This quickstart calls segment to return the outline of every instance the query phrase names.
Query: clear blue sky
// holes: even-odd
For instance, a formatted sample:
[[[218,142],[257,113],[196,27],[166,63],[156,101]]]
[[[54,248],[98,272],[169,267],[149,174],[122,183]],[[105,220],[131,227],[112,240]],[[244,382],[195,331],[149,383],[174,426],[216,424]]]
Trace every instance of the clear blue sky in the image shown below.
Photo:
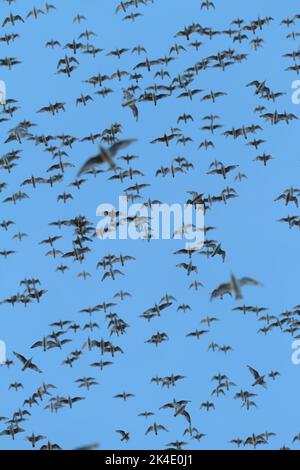
[[[240,197],[226,205],[215,205],[207,214],[205,223],[218,228],[208,236],[219,241],[227,253],[226,262],[195,255],[199,273],[196,279],[204,283],[204,288],[195,293],[187,287],[194,279],[175,267],[182,260],[172,253],[183,246],[181,241],[95,242],[82,267],[93,275],[85,282],[77,278],[82,266],[67,260],[70,269],[63,275],[55,271],[61,260],[43,256],[47,249],[37,243],[59,232],[47,223],[83,214],[96,225],[96,207],[103,202],[116,202],[129,180],[123,184],[107,181],[106,174],[90,179],[79,191],[68,187],[81,163],[96,151],[96,145],[79,143],[67,152],[75,168],[67,169],[64,181],[52,189],[45,186],[23,188],[31,198],[16,205],[0,204],[0,220],[12,220],[16,223],[6,232],[0,228],[0,249],[17,250],[9,259],[0,258],[0,300],[4,299],[19,291],[19,282],[26,277],[37,277],[48,292],[39,304],[9,306],[0,304],[0,338],[6,342],[8,357],[13,359],[13,350],[33,359],[45,373],[41,376],[32,371],[23,373],[16,358],[14,368],[0,368],[0,416],[11,416],[43,381],[57,385],[59,396],[84,394],[87,400],[53,414],[43,409],[43,403],[31,409],[31,417],[24,424],[27,434],[42,434],[65,449],[96,442],[104,449],[143,449],[164,448],[169,441],[181,440],[186,423],[182,416],[174,418],[171,410],[158,410],[162,405],[173,400],[191,400],[187,407],[194,426],[207,436],[199,443],[184,437],[188,449],[231,449],[230,439],[268,431],[278,433],[267,448],[273,449],[291,445],[292,438],[299,432],[299,368],[291,363],[291,336],[275,330],[266,336],[256,333],[262,325],[252,313],[246,316],[232,311],[239,303],[232,298],[210,302],[209,293],[233,273],[256,278],[264,284],[264,288],[246,288],[243,303],[268,307],[270,314],[277,315],[299,303],[299,233],[275,222],[278,218],[297,212],[296,208],[274,203],[275,197],[289,186],[299,187],[299,124],[270,126],[252,112],[260,102],[245,85],[255,79],[266,82],[272,89],[287,93],[276,104],[266,103],[267,109],[300,113],[291,100],[291,85],[298,75],[283,70],[290,64],[281,55],[298,47],[298,41],[285,39],[290,30],[300,31],[300,22],[290,29],[280,25],[281,19],[297,15],[298,2],[215,0],[216,10],[200,10],[200,0],[158,0],[139,10],[145,14],[134,21],[122,21],[123,13],[114,14],[118,1],[68,0],[61,2],[52,1],[58,9],[45,16],[1,28],[0,35],[16,31],[22,36],[9,46],[1,42],[0,57],[17,57],[23,61],[11,70],[0,68],[0,78],[6,82],[8,97],[18,99],[21,108],[10,122],[1,124],[0,156],[14,149],[22,149],[21,158],[10,175],[0,168],[0,181],[8,184],[0,200],[18,191],[21,182],[32,175],[48,177],[47,169],[53,162],[50,156],[32,142],[4,144],[9,130],[25,118],[39,125],[32,130],[38,134],[71,134],[80,138],[92,132],[100,132],[115,122],[123,123],[123,137],[139,139],[127,152],[141,156],[133,165],[146,175],[136,181],[151,184],[142,194],[146,198],[159,199],[169,203],[185,201],[189,190],[217,195],[227,185],[236,189]],[[147,102],[140,105],[140,121],[136,123],[128,109],[122,108],[122,87],[130,85],[128,80],[106,82],[115,92],[104,99],[97,97],[85,108],[75,105],[76,97],[95,91],[83,81],[98,73],[111,75],[118,68],[129,71],[145,57],[127,53],[119,60],[105,54],[116,48],[144,45],[150,59],[164,57],[175,42],[187,47],[167,69],[173,77],[203,58],[229,48],[250,54],[247,61],[222,71],[212,68],[198,74],[192,87],[228,93],[215,104],[201,101],[202,93],[191,101],[174,97],[161,101],[156,108]],[[100,358],[96,350],[87,353],[71,368],[60,365],[70,352],[81,348],[88,335],[88,331],[65,335],[73,340],[60,351],[29,350],[32,344],[51,332],[50,323],[62,319],[73,320],[82,325],[89,320],[78,310],[107,301],[120,289],[132,292],[132,297],[113,308],[130,326],[126,335],[111,340],[124,349],[124,355],[117,355],[113,365],[100,372],[88,365]],[[183,38],[174,39],[174,34],[193,22],[219,30],[227,29],[233,19],[240,17],[249,22],[259,17],[272,16],[276,20],[257,34],[265,39],[264,47],[254,52],[246,41],[239,45],[223,35],[211,40],[198,36],[204,44],[197,53]],[[64,49],[45,49],[46,41],[55,38],[63,45],[77,38],[86,29],[97,33],[92,43],[105,50],[94,59],[78,51],[79,67],[70,78],[55,74],[58,60],[64,56]],[[251,390],[252,378],[247,368],[248,363],[262,373],[278,370],[282,375],[265,390],[257,388],[256,408],[246,412],[232,396],[241,389]],[[106,253],[135,255],[137,261],[126,264],[125,277],[101,283],[102,271],[96,271],[96,264]],[[231,128],[254,123],[264,125],[259,137],[267,141],[260,152],[246,146],[244,140],[225,139],[220,133]],[[194,122],[179,127],[194,140],[185,147],[173,143],[168,147],[148,143],[176,125],[178,116],[185,112],[193,114]],[[198,144],[207,136],[198,129],[203,125],[202,116],[217,113],[224,128],[214,136],[215,150],[197,151]],[[155,178],[155,172],[162,165],[166,166],[178,155],[185,156],[194,164],[194,171],[171,178]],[[214,159],[240,166],[239,170],[249,178],[242,183],[234,183],[234,172],[225,183],[221,177],[205,175]],[[167,292],[179,301],[150,324],[138,317]],[[213,387],[212,376],[220,372],[226,374],[237,385],[224,397],[210,397]],[[18,0],[10,7],[2,1],[0,7],[1,22],[12,11],[24,17],[33,6],[43,7],[44,3]],[[174,388],[162,388],[150,383],[151,376],[168,376],[173,372],[187,377]],[[216,316],[221,320],[212,325],[209,333],[198,341],[184,336],[190,331],[202,328],[200,320],[207,316]],[[66,112],[53,117],[35,111],[55,101],[66,102]],[[0,437],[0,449],[29,449],[21,433],[14,442],[8,437]],[[88,392],[78,389],[74,381],[82,376],[94,376],[100,384]],[[103,312],[91,317],[102,326],[89,335],[96,339],[109,336]],[[72,230],[64,228],[56,247],[64,252],[72,249]],[[158,330],[168,332],[169,341],[156,347],[144,342]],[[229,354],[206,352],[211,341],[232,346]],[[154,420],[167,428],[170,432],[145,436],[146,429]],[[154,82],[154,73],[164,66],[157,66],[149,73],[143,69],[144,78],[140,83],[141,90]],[[275,159],[265,168],[253,159],[264,151]],[[55,200],[63,191],[72,192],[74,199],[65,205]],[[134,393],[135,397],[125,403],[111,397],[124,391]],[[129,444],[121,443],[116,429],[130,432]],[[200,410],[200,404],[208,399],[215,403],[215,411]],[[22,382],[25,389],[16,393],[7,387],[14,381]],[[29,235],[21,244],[11,238],[18,230]],[[191,312],[177,312],[177,306],[183,302],[193,307]],[[136,415],[146,409],[156,414],[147,420]],[[88,19],[79,25],[72,20],[78,12]]]

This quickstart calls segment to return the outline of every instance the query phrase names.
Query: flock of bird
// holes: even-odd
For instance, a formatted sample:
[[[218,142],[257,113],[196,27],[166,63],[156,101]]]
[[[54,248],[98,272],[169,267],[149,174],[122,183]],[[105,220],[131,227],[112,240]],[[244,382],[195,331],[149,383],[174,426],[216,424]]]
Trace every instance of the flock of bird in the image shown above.
[[[221,204],[227,212],[238,197],[238,187],[249,178],[242,168],[242,160],[231,161],[216,159],[216,136],[234,144],[240,140],[253,151],[253,160],[268,168],[273,158],[262,135],[268,126],[293,125],[298,119],[297,115],[281,106],[280,101],[286,93],[276,90],[255,70],[251,81],[244,83],[243,94],[253,94],[253,109],[248,123],[229,127],[216,112],[219,103],[230,98],[230,91],[222,88],[211,89],[204,72],[215,69],[220,76],[233,67],[239,75],[239,68],[265,45],[264,33],[275,23],[288,30],[286,39],[291,46],[285,57],[291,61],[286,71],[300,74],[300,49],[293,46],[300,35],[300,14],[281,20],[271,17],[235,18],[221,30],[202,25],[205,18],[212,22],[215,10],[225,7],[218,1],[203,1],[199,6],[199,16],[193,23],[185,25],[170,38],[170,48],[156,58],[141,43],[106,51],[98,45],[101,32],[89,30],[89,17],[79,13],[69,19],[74,34],[66,44],[50,35],[43,52],[52,68],[52,53],[58,52],[59,58],[51,72],[70,84],[76,95],[74,105],[85,113],[83,119],[88,119],[88,110],[114,95],[118,96],[120,113],[125,112],[131,126],[139,125],[145,106],[152,106],[154,119],[162,102],[182,102],[182,113],[167,122],[160,135],[149,137],[149,153],[155,149],[162,155],[162,162],[152,175],[144,174],[143,159],[148,157],[129,153],[139,140],[138,135],[127,135],[126,122],[115,121],[105,128],[91,131],[89,135],[71,135],[63,128],[59,135],[50,134],[38,124],[41,114],[46,114],[50,121],[60,114],[68,116],[71,103],[61,101],[49,102],[47,98],[36,109],[36,115],[21,118],[22,105],[17,96],[8,96],[0,111],[1,146],[0,161],[0,183],[1,205],[10,205],[10,218],[0,218],[0,265],[3,276],[11,257],[17,257],[30,233],[22,230],[15,214],[20,204],[25,212],[31,210],[25,201],[39,197],[45,185],[53,192],[57,188],[56,200],[65,211],[72,200],[80,200],[82,187],[87,188],[96,177],[102,187],[117,185],[129,202],[140,202],[151,208],[164,202],[159,195],[153,199],[144,193],[152,186],[148,181],[157,181],[162,189],[175,179],[188,205],[201,205],[213,220],[214,207]],[[100,377],[118,361],[126,368],[126,340],[132,322],[145,320],[154,327],[143,340],[142,348],[159,348],[170,339],[169,333],[159,326],[166,311],[187,314],[193,310],[191,305],[168,292],[155,304],[145,298],[145,311],[136,311],[134,304],[135,292],[126,290],[127,269],[144,262],[129,252],[120,252],[116,241],[114,253],[105,253],[99,258],[96,251],[97,239],[116,226],[131,222],[143,232],[145,240],[151,243],[152,234],[149,220],[139,216],[125,217],[120,213],[106,212],[112,222],[101,234],[87,215],[77,213],[63,219],[49,220],[49,225],[40,229],[40,238],[35,250],[49,258],[49,268],[56,270],[59,276],[74,273],[74,283],[100,281],[101,286],[111,283],[116,287],[113,297],[79,309],[81,317],[68,313],[64,319],[55,318],[55,311],[48,329],[29,341],[27,350],[10,349],[2,367],[13,370],[15,379],[6,386],[16,393],[16,408],[8,414],[4,402],[0,403],[1,447],[5,448],[5,438],[11,438],[18,449],[26,441],[29,447],[45,450],[63,449],[63,443],[55,442],[40,419],[40,429],[32,430],[30,423],[32,413],[53,413],[58,423],[64,409],[80,407],[83,400],[89,400],[90,389],[101,386]],[[200,416],[191,411],[191,400],[178,397],[160,405],[160,409],[150,408],[135,413],[145,419],[145,447],[149,433],[157,437],[157,448],[187,449],[196,443],[205,446],[206,431],[201,428],[201,413],[212,413],[219,405],[220,397],[227,395],[239,403],[242,412],[252,413],[258,407],[261,393],[272,388],[285,373],[273,369],[261,371],[257,364],[244,364],[249,383],[242,385],[222,371],[212,377],[211,394],[197,404]],[[269,335],[276,330],[298,339],[300,305],[274,316],[265,306],[243,303],[244,292],[263,288],[264,280],[251,278],[249,273],[232,274],[228,268],[228,277],[206,294],[213,301],[229,296],[232,300],[232,311],[242,315],[256,316],[259,334]],[[34,34],[35,21],[47,24],[46,15],[60,15],[61,5],[47,3],[20,15],[18,0],[2,0],[11,10],[1,21],[0,41],[1,45],[0,66],[17,75],[23,59],[14,56],[14,44],[22,39],[30,41],[21,25],[31,22],[30,33]],[[174,251],[174,265],[180,272],[188,297],[198,293],[205,296],[205,282],[198,277],[203,256],[211,262],[226,263],[228,254],[226,248],[216,234],[217,227],[205,225],[202,229],[206,238],[201,249],[182,248]],[[28,315],[34,303],[42,307],[49,294],[37,271],[27,278],[17,278],[14,292],[1,292],[0,307],[1,317],[20,305]],[[147,17],[147,12],[162,0],[127,0],[115,5],[116,22],[125,21],[133,28]],[[199,155],[210,157],[205,176],[209,184],[212,178],[219,178],[224,188],[214,194],[201,192],[200,188],[188,190],[191,171],[197,173],[199,159],[186,156],[196,150]],[[74,372],[74,388],[62,394],[59,383],[51,384],[47,378],[47,366],[53,350],[59,351],[62,365]],[[249,435],[228,437],[227,446],[237,448],[266,448],[280,429],[255,433],[249,428]],[[193,331],[184,330],[181,341],[202,341],[222,319],[209,313]],[[182,372],[171,370],[169,375],[149,377],[150,385],[175,393],[177,385],[188,378]],[[34,152],[44,155],[45,168],[42,175],[28,166],[22,147],[31,144]],[[300,189],[291,187],[274,196],[276,203],[298,208]],[[210,113],[200,116],[200,141],[195,142],[192,127],[199,119],[188,107],[195,101],[210,107]],[[92,69],[100,63],[102,71],[87,77],[83,84],[76,76],[85,60],[90,60]],[[175,418],[176,437],[171,441],[165,437],[170,431],[159,414],[164,410],[171,412]],[[208,351],[230,356],[232,345],[211,339],[207,344]],[[134,429],[120,417],[123,429],[114,429],[121,442],[130,445]],[[31,391],[22,382],[23,373],[36,375],[41,378],[39,386]],[[291,228],[300,228],[300,216],[284,214],[280,220]],[[135,392],[113,391],[112,398],[126,402],[135,399]],[[209,55],[204,53],[206,43],[213,49],[214,39],[223,37],[224,48]],[[71,156],[84,143],[95,150],[77,160]],[[163,154],[173,146],[183,152],[166,163]],[[86,376],[76,375],[77,363],[88,357]],[[11,182],[21,167],[27,172],[14,191]],[[292,448],[300,438],[300,433],[281,445],[283,449]],[[104,73],[106,59],[114,61],[115,73]],[[190,66],[181,70],[180,58],[190,56]],[[131,310],[130,319],[119,312],[123,309]],[[87,268],[87,258],[94,263],[94,272]],[[99,442],[100,447],[108,446],[108,442]],[[183,225],[182,234],[189,228]],[[62,247],[65,240],[69,248]],[[128,68],[129,60],[135,63]]]

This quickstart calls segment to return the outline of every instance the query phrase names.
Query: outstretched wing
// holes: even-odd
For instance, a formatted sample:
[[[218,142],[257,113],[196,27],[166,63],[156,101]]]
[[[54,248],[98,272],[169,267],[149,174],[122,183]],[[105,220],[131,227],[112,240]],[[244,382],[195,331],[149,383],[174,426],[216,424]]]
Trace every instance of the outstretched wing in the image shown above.
[[[78,177],[86,173],[97,165],[104,163],[100,153],[98,156],[92,157],[86,161],[79,171],[77,175]]]
[[[27,361],[27,359],[25,357],[18,353],[14,352],[13,353],[24,365]]]
[[[223,284],[222,284],[216,289],[211,293],[211,300],[218,297],[222,297],[226,294],[231,294],[231,288],[229,283],[225,283]]]
[[[132,143],[136,141],[136,139],[126,139],[128,140],[124,140],[117,142],[110,147],[109,151],[112,157],[116,155],[118,151],[128,146]]]
[[[250,372],[253,376],[255,379],[255,380],[259,379],[260,375],[259,374],[255,369],[250,366],[247,366]]]
[[[32,363],[30,366],[30,370],[31,369],[39,373],[43,373],[42,372],[41,368],[40,370],[38,366]]]
[[[252,278],[248,277],[244,277],[240,279],[239,278],[239,283],[241,287],[248,285],[251,285],[258,286],[262,285],[262,283]]]

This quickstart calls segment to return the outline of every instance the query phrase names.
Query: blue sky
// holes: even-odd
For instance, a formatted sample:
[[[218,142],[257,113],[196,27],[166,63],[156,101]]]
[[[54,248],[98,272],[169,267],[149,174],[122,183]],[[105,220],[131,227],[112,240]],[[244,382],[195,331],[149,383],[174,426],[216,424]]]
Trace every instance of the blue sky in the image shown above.
[[[16,358],[13,368],[0,367],[0,416],[11,416],[43,381],[57,385],[59,396],[82,395],[74,381],[82,376],[94,376],[99,382],[73,410],[65,408],[54,414],[43,409],[43,403],[30,409],[31,417],[24,424],[27,434],[43,434],[66,450],[97,441],[102,449],[161,449],[170,441],[181,440],[186,423],[183,417],[174,418],[171,411],[158,409],[171,400],[191,400],[187,407],[194,426],[207,435],[200,443],[184,438],[188,449],[231,449],[230,439],[268,431],[278,433],[266,448],[275,449],[291,444],[292,438],[299,432],[297,404],[300,369],[291,363],[291,336],[275,330],[266,336],[256,333],[262,325],[253,314],[243,315],[231,310],[239,304],[232,298],[210,302],[209,293],[233,273],[240,277],[247,275],[262,281],[263,287],[245,289],[245,304],[268,307],[270,314],[276,315],[299,304],[299,232],[275,221],[289,214],[297,214],[297,209],[273,201],[285,188],[299,186],[298,124],[270,126],[252,112],[261,102],[245,84],[253,80],[266,80],[271,89],[287,93],[276,104],[264,103],[268,109],[298,113],[298,107],[291,102],[292,84],[298,75],[283,70],[290,64],[281,55],[298,47],[298,41],[287,40],[286,35],[300,23],[289,29],[279,22],[298,13],[296,1],[276,2],[255,0],[248,2],[214,0],[216,10],[201,10],[199,0],[176,1],[160,0],[139,9],[145,14],[134,22],[122,21],[122,13],[115,15],[116,1],[66,0],[56,4],[57,10],[41,17],[1,29],[1,36],[14,30],[22,36],[8,47],[1,42],[0,58],[8,56],[20,58],[23,63],[10,70],[0,68],[0,79],[6,82],[8,98],[17,98],[21,108],[9,123],[0,123],[0,156],[14,149],[22,149],[21,158],[10,175],[0,168],[0,182],[5,181],[9,187],[1,194],[1,200],[18,191],[21,183],[31,175],[47,177],[47,169],[53,162],[50,156],[32,142],[4,144],[9,130],[25,118],[39,125],[32,130],[38,134],[70,134],[80,138],[93,132],[100,132],[116,121],[123,124],[123,137],[138,139],[127,152],[141,156],[133,165],[146,175],[136,181],[152,184],[141,193],[145,198],[184,203],[190,190],[208,194],[219,194],[225,186],[234,187],[240,196],[226,205],[216,205],[206,214],[206,224],[218,228],[208,236],[219,241],[227,253],[226,262],[195,255],[199,273],[196,277],[205,287],[197,292],[188,289],[191,279],[174,266],[182,260],[172,253],[182,247],[182,241],[105,241],[95,240],[83,266],[93,276],[85,282],[77,278],[82,266],[67,260],[70,269],[63,275],[55,271],[60,261],[43,256],[47,249],[37,244],[50,235],[63,234],[56,247],[64,252],[72,249],[72,231],[64,227],[60,233],[47,224],[58,219],[68,219],[81,214],[97,225],[96,208],[102,201],[115,204],[129,181],[124,184],[108,181],[106,173],[90,180],[78,191],[67,186],[75,179],[77,169],[97,148],[90,143],[78,143],[66,151],[75,167],[66,170],[64,181],[51,189],[46,186],[24,188],[30,199],[15,205],[0,204],[0,220],[12,220],[16,223],[6,232],[0,228],[0,249],[12,249],[18,252],[7,259],[0,258],[0,301],[19,291],[19,281],[27,277],[37,277],[48,292],[39,303],[27,307],[0,305],[0,339],[6,342],[8,357],[13,358],[13,350],[33,359],[45,373],[41,376],[31,371],[22,372]],[[142,58],[127,52],[120,60],[105,55],[113,49],[141,44],[147,49],[149,58],[165,57],[175,42],[187,47],[167,69],[173,77],[207,56],[232,47],[249,55],[248,60],[222,71],[209,68],[197,76],[192,87],[228,93],[215,104],[201,101],[202,93],[191,101],[176,99],[178,93],[154,106],[148,103],[141,103],[139,123],[135,122],[129,110],[122,107],[122,87],[131,85],[129,80],[107,82],[115,92],[104,99],[97,97],[85,108],[74,105],[79,95],[95,91],[83,81],[98,73],[111,75],[116,69],[131,70]],[[100,372],[88,366],[100,356],[96,350],[84,353],[73,369],[60,365],[70,352],[81,348],[89,333],[81,331],[65,335],[73,341],[61,351],[29,351],[32,344],[51,332],[50,323],[64,318],[84,325],[88,318],[78,310],[111,300],[119,289],[131,292],[133,297],[118,304],[114,309],[130,326],[125,335],[111,340],[124,349],[124,355],[117,355],[113,365]],[[238,46],[223,35],[213,39],[198,37],[204,44],[196,53],[183,38],[174,39],[174,34],[193,22],[219,30],[227,29],[233,19],[240,17],[249,22],[259,17],[271,16],[275,19],[258,34],[265,39],[264,47],[256,52],[250,49],[249,40]],[[61,49],[45,49],[45,43],[53,37],[65,46],[86,29],[98,33],[92,43],[105,50],[94,59],[78,51],[79,67],[70,78],[55,74],[57,62],[66,52]],[[246,146],[244,140],[225,139],[221,134],[228,129],[254,123],[264,126],[260,137],[267,141],[261,149],[275,157],[266,168],[252,160],[260,153]],[[232,396],[241,389],[251,390],[252,378],[247,369],[248,363],[262,373],[278,370],[282,375],[265,390],[257,388],[256,408],[246,412]],[[136,256],[136,261],[127,264],[120,280],[101,282],[102,271],[95,270],[97,263],[106,253],[121,253]],[[178,116],[185,112],[192,113],[195,122],[179,126],[194,141],[185,147],[172,143],[169,148],[151,141],[176,125]],[[213,137],[216,148],[207,152],[196,150],[206,135],[198,129],[203,125],[202,116],[217,113],[224,128]],[[185,156],[194,164],[194,170],[174,178],[155,178],[155,172],[162,165],[166,166],[178,155]],[[221,177],[206,175],[209,166],[214,159],[240,166],[239,171],[248,175],[247,181],[236,183],[231,173],[225,183]],[[159,318],[147,323],[138,316],[167,293],[175,296],[178,301]],[[211,397],[213,374],[226,373],[236,385],[225,397]],[[11,10],[25,16],[33,6],[43,7],[43,3],[17,1],[10,8],[3,1],[0,6],[1,23]],[[185,337],[186,333],[201,327],[200,319],[213,315],[220,319],[200,341]],[[162,388],[150,383],[151,376],[169,376],[172,372],[186,376],[175,388]],[[55,101],[66,102],[66,112],[53,117],[46,114],[36,114],[37,110]],[[29,449],[21,434],[14,440],[1,436],[0,449]],[[92,317],[102,328],[90,335],[96,340],[109,335],[103,312]],[[144,342],[158,330],[168,332],[169,341],[156,347]],[[206,352],[211,341],[232,346],[229,354]],[[145,435],[146,429],[154,420],[169,429],[167,433]],[[144,78],[139,84],[142,89],[154,83],[154,73],[164,66],[157,66],[149,74],[143,70]],[[55,201],[64,190],[72,192],[74,199],[64,204]],[[111,397],[124,391],[136,394],[126,403]],[[130,443],[120,443],[117,428],[130,432]],[[200,410],[200,404],[208,399],[215,403],[215,411]],[[15,380],[23,382],[24,389],[16,393],[7,388]],[[29,235],[21,244],[11,238],[18,230]],[[136,415],[144,410],[154,411],[155,416],[146,420]],[[188,303],[193,311],[185,313],[176,311],[180,303]],[[78,25],[72,21],[77,13],[84,14],[88,20]]]

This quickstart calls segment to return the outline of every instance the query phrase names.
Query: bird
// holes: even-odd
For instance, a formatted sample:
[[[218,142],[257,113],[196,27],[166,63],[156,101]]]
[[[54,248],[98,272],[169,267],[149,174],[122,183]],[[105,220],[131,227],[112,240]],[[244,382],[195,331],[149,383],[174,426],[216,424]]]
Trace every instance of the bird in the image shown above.
[[[23,365],[22,371],[25,371],[26,369],[30,369],[39,373],[43,373],[42,372],[38,366],[32,362],[32,357],[31,359],[27,359],[22,355],[16,352],[13,352],[14,355],[20,360]]]
[[[149,426],[146,431],[145,433],[146,435],[152,432],[156,435],[158,435],[158,432],[162,430],[163,431],[168,432],[167,428],[163,425],[162,424],[158,424],[155,422],[154,421],[153,425]]]
[[[158,2],[151,0],[118,0],[114,6],[83,2],[79,13],[66,2],[41,4],[22,9],[16,0],[2,0],[3,12],[1,42],[0,121],[2,140],[0,154],[0,261],[1,275],[0,304],[0,358],[2,391],[9,398],[1,403],[0,449],[87,450],[102,448],[154,448],[181,455],[184,448],[293,450],[300,440],[290,415],[296,421],[296,394],[288,393],[294,369],[282,371],[274,354],[266,367],[266,348],[296,365],[299,361],[300,305],[296,305],[298,253],[297,242],[300,229],[297,142],[300,60],[298,10],[280,14],[288,7],[284,3],[258,17],[259,2],[241,3],[238,16],[232,2]],[[294,76],[289,96],[285,78]],[[76,434],[71,427],[78,422],[85,423]],[[115,454],[114,463],[129,461]],[[277,430],[265,425],[277,422]],[[223,426],[229,415],[233,423]]]
[[[42,440],[45,440],[46,438],[46,436],[40,435],[35,435],[33,432],[32,435],[28,436],[27,435],[24,439],[30,442],[33,448],[35,448],[37,443]]]
[[[265,377],[266,376],[261,376],[255,369],[250,366],[247,366],[250,372],[253,376],[255,380],[255,381],[252,385],[252,386],[259,385],[265,388],[267,387],[267,385],[264,379]]]
[[[127,432],[123,430],[117,430],[115,431],[121,435],[121,442],[128,442],[130,439],[130,433]]]
[[[100,145],[99,153],[95,156],[88,159],[80,169],[77,175],[78,177],[86,173],[90,170],[96,166],[107,162],[111,166],[115,166],[113,159],[120,149],[121,150],[136,141],[133,139],[129,139],[120,141],[113,144],[110,148],[106,149]]]
[[[255,286],[262,286],[261,282],[249,277],[245,277],[238,279],[232,274],[231,277],[230,282],[222,284],[211,293],[211,300],[219,297],[223,298],[224,294],[234,295],[237,300],[243,298],[241,288],[248,285]]]

